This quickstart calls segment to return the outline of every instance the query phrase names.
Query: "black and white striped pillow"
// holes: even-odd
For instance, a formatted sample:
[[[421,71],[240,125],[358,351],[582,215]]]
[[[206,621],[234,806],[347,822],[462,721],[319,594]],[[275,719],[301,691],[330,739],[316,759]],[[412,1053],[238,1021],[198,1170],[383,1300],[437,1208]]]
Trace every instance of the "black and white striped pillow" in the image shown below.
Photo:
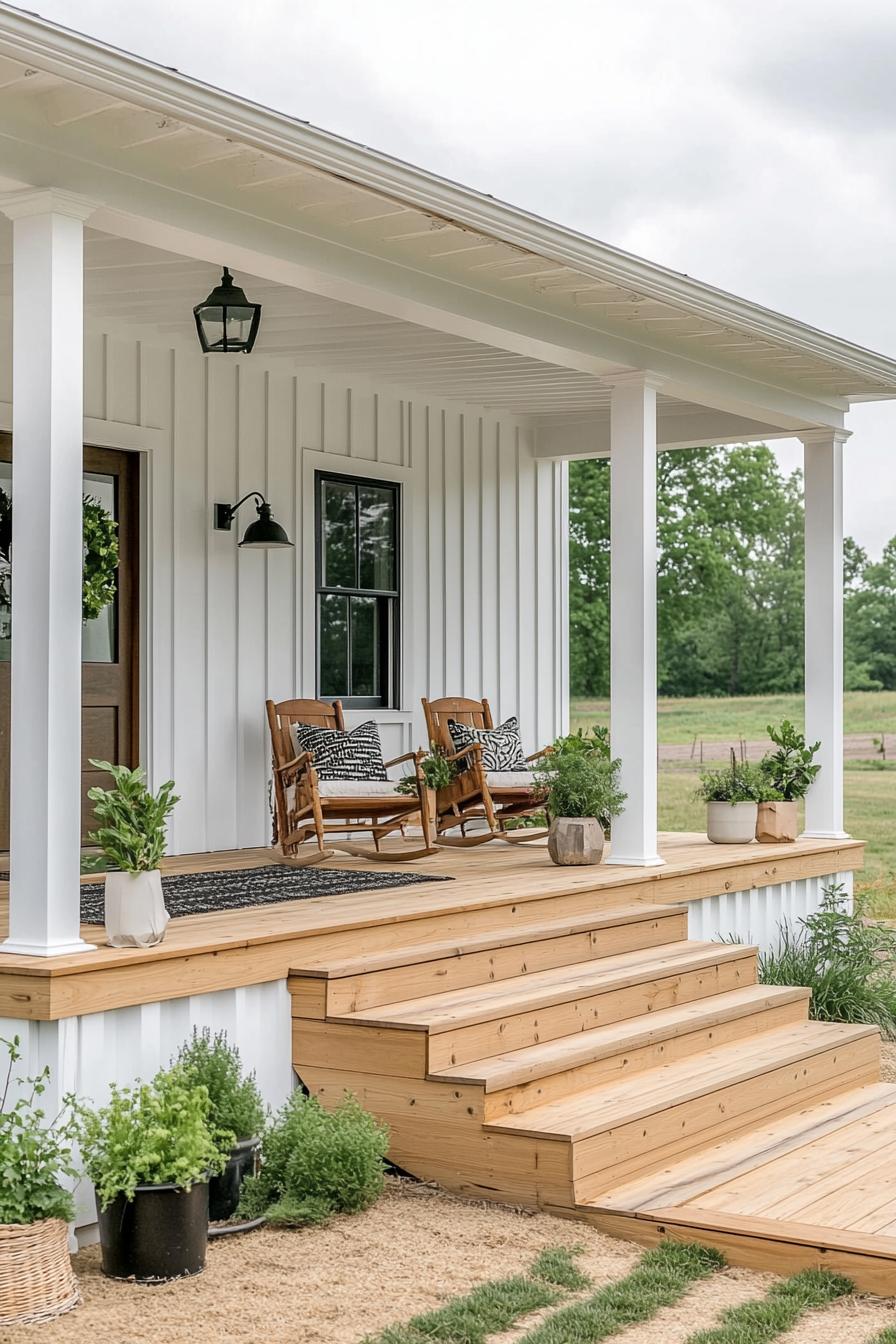
[[[484,770],[488,772],[525,770],[529,768],[524,757],[517,716],[513,716],[494,729],[477,729],[449,718],[448,726],[455,751],[460,751],[476,742],[480,743],[482,748],[481,759]],[[465,762],[457,762],[461,768],[465,768]]]
[[[321,780],[379,781],[387,779],[377,724],[373,720],[362,723],[352,730],[341,731],[304,724],[292,724],[292,735],[296,754],[306,751],[311,751],[315,768]]]

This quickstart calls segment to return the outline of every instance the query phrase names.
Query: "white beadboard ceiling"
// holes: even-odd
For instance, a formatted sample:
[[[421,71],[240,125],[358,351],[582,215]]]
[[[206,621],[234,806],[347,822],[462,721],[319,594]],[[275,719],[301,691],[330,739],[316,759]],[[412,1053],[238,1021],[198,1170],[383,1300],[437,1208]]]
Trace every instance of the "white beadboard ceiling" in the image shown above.
[[[330,242],[605,333],[822,398],[861,398],[894,395],[896,367],[891,361],[568,231],[547,224],[366,150],[40,20],[0,5],[0,141],[103,166],[137,181],[176,191]],[[448,396],[460,396],[522,414],[587,413],[606,405],[606,392],[594,378],[336,303],[259,282],[248,285],[266,304],[263,350],[386,376]],[[182,259],[157,256],[90,235],[88,296],[92,313],[180,330],[176,301],[193,300],[207,286],[208,270]],[[554,258],[507,240],[517,226],[553,233]],[[421,206],[419,196],[456,202],[453,215]],[[478,219],[501,218],[504,235],[470,223],[478,206]]]

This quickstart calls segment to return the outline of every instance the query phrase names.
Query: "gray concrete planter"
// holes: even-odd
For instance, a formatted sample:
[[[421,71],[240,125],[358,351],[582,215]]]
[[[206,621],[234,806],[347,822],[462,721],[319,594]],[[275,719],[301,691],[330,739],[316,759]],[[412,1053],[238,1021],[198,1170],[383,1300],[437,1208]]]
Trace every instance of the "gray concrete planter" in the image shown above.
[[[554,863],[561,866],[591,865],[601,862],[604,846],[604,835],[602,826],[596,818],[561,818],[551,820],[548,836],[548,850]]]
[[[751,843],[754,839],[756,832],[758,805],[754,802],[708,802],[707,807],[707,836],[712,843],[723,844]]]

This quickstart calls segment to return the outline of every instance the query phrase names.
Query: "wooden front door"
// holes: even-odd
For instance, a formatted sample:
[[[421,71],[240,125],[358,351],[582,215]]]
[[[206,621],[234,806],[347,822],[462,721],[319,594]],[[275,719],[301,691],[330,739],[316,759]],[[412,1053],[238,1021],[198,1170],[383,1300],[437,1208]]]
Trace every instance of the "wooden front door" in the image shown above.
[[[96,783],[107,784],[109,777],[98,773],[88,764],[91,758],[132,765],[138,762],[138,599],[139,460],[137,454],[84,446],[84,494],[99,500],[117,521],[120,557],[115,600],[96,619],[84,623],[82,643],[82,838],[94,825],[87,790]],[[9,798],[10,652],[12,632],[8,596],[15,573],[0,573],[0,850],[9,849]],[[0,434],[0,491],[12,498],[12,442],[9,434]]]

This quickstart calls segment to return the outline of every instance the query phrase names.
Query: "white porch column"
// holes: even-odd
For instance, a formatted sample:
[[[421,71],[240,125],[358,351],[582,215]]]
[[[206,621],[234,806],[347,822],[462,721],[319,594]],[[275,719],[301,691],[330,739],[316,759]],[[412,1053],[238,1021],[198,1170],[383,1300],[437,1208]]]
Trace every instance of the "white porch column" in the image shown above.
[[[31,189],[0,195],[0,209],[13,220],[13,536],[10,809],[10,930],[1,952],[45,956],[90,949],[79,937],[81,656],[83,367],[83,222],[93,210],[93,204],[64,191]]]
[[[843,547],[842,450],[849,431],[826,429],[804,433],[805,529],[805,729],[808,742],[821,741],[818,759],[822,768],[806,797],[805,836],[824,838],[845,838],[843,807]]]
[[[621,784],[628,796],[624,812],[613,821],[610,864],[648,866],[662,864],[657,847],[656,573],[656,393],[660,381],[648,373],[637,372],[612,378],[610,442],[611,454],[611,649],[610,668],[612,752],[622,760]]]

